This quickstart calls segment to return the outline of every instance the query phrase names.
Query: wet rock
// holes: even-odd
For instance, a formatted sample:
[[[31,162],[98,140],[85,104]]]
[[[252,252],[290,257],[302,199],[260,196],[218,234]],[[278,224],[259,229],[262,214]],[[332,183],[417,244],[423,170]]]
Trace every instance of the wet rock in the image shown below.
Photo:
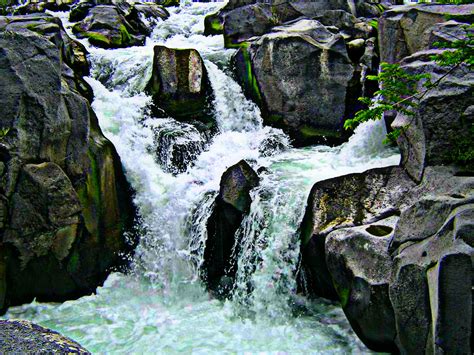
[[[355,332],[368,347],[377,351],[409,353],[436,352],[449,352],[462,349],[461,353],[470,353],[471,320],[472,316],[471,292],[472,268],[471,261],[473,254],[470,235],[473,225],[471,218],[473,211],[474,176],[464,176],[462,168],[446,167],[427,167],[422,181],[417,184],[399,167],[370,170],[361,174],[353,174],[316,183],[311,192],[302,226],[302,265],[307,283],[315,294],[339,300]],[[461,313],[462,317],[453,319],[453,315]]]
[[[294,9],[289,3],[283,3],[277,6],[261,3],[255,4],[237,8],[226,13],[225,12],[223,30],[225,43],[226,47],[235,47],[254,36],[259,36],[268,33],[274,27],[282,24],[290,20],[300,17],[302,14]]]
[[[251,202],[250,190],[254,188],[258,185],[259,180],[258,176],[252,168],[243,160],[226,170],[221,179],[219,195],[216,199],[213,212],[207,223],[208,238],[206,242],[203,267],[203,276],[208,288],[219,296],[227,296],[231,290],[236,271],[235,260],[232,260],[232,253],[234,245],[238,245],[236,231],[240,226],[245,215],[249,212]]]
[[[193,49],[173,49],[162,46],[155,46],[154,50],[153,67],[152,76],[148,85],[148,91],[153,97],[154,105],[158,108],[164,110],[165,114],[181,121],[189,121],[196,120],[209,126],[213,126],[214,122],[209,109],[209,104],[212,94],[212,90],[204,63],[199,53]],[[156,115],[160,115],[160,110],[155,110]]]
[[[411,5],[397,7],[385,12],[379,21],[379,41],[381,61],[385,62],[394,63],[398,62],[403,58],[423,50],[429,49],[432,42],[430,33],[436,24],[445,22],[448,17],[452,19],[457,19],[461,22],[473,23],[474,4],[460,5],[420,4],[415,6]]]
[[[0,320],[0,350],[4,353],[40,353],[61,354],[65,353],[72,354],[90,354],[86,349],[76,342],[56,332],[28,321],[14,320]]]
[[[196,129],[193,125],[184,123],[177,122],[173,120],[167,120],[162,125],[154,129],[156,153],[157,159],[160,164],[165,171],[175,174],[184,173],[204,149],[206,143],[206,139],[204,135]]]
[[[246,93],[261,107],[265,123],[282,129],[291,136],[297,146],[324,142],[334,143],[343,141],[347,133],[343,128],[343,122],[350,109],[346,103],[359,95],[358,81],[354,82],[355,73],[353,64],[349,58],[344,41],[341,35],[333,33],[316,20],[300,20],[290,24],[274,28],[272,33],[261,36],[240,49],[235,56],[236,74]]]
[[[0,182],[1,200],[6,202],[3,210],[0,250],[3,286],[0,299],[4,299],[2,310],[8,306],[29,302],[35,297],[41,301],[62,301],[93,292],[103,282],[111,267],[121,264],[120,253],[130,251],[130,245],[125,241],[124,232],[130,228],[134,217],[130,188],[124,176],[119,158],[112,144],[103,136],[94,113],[85,97],[81,95],[77,79],[86,71],[77,63],[70,39],[51,16],[42,14],[19,17],[0,18],[0,82],[2,115],[0,119],[0,127],[7,132],[0,142],[0,156],[4,169]]]
[[[94,6],[90,3],[78,4],[75,9],[71,12],[70,19],[80,21],[73,26],[72,31],[80,38],[88,38],[89,42],[93,45],[104,48],[117,48],[143,45],[145,40],[145,36],[150,34],[151,28],[150,23],[152,24],[169,17],[169,13],[165,9],[158,5],[154,4],[136,4],[132,5],[125,2],[121,2],[114,5],[100,5]]]
[[[327,237],[325,245],[326,253],[326,262],[343,309],[356,334],[373,350],[396,352],[397,348],[394,342],[396,335],[395,316],[388,296],[392,266],[392,260],[388,252],[388,247],[398,217],[394,216],[369,225],[344,229],[339,229],[330,233]]]
[[[86,18],[73,26],[72,31],[80,38],[88,38],[92,45],[104,48],[114,48],[127,47],[137,45],[143,45],[145,40],[145,36],[137,32],[116,7],[101,5],[91,8]]]
[[[69,15],[69,21],[74,22],[78,22],[83,20],[88,15],[91,8],[92,8],[96,5],[95,1],[89,0],[91,1],[81,1],[77,3],[72,6]]]
[[[397,345],[401,353],[415,353],[427,351],[431,353],[471,353],[470,342],[471,337],[472,303],[471,289],[472,285],[472,258],[474,254],[474,250],[460,239],[454,237],[451,226],[459,211],[454,210],[437,231],[423,240],[416,243],[407,243],[397,250],[394,259],[393,279],[390,288],[390,299],[394,308],[397,327]],[[401,231],[395,230],[394,239],[400,239]],[[399,221],[404,221],[402,215]],[[434,205],[435,211],[438,207]]]
[[[331,231],[341,228],[367,224],[399,213],[398,201],[415,185],[404,172],[401,168],[395,167],[374,169],[362,174],[352,174],[319,182],[314,185],[309,196],[307,208],[301,225],[302,253],[302,262],[305,272],[310,292],[315,295],[331,299],[338,299],[337,293],[333,286],[333,282],[326,263],[326,237]]]
[[[474,85],[474,73],[466,66],[460,66],[455,71],[445,67],[441,67],[431,61],[430,56],[439,52],[437,51],[423,51],[404,59],[401,66],[411,73],[430,73],[432,83],[443,77],[441,84],[428,91],[419,102],[414,116],[409,117],[399,113],[392,124],[393,127],[402,129],[402,133],[397,142],[402,154],[402,164],[411,177],[417,181],[421,180],[426,166],[456,163],[458,156],[472,138],[471,128],[474,122],[474,115],[469,107],[474,107],[473,89]],[[420,91],[425,91],[422,87],[420,82]]]

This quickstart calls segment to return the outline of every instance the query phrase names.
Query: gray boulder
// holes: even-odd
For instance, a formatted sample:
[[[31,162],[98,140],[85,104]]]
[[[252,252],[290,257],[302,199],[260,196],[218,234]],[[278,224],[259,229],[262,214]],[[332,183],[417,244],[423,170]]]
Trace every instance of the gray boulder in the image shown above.
[[[198,121],[210,127],[214,125],[214,121],[209,108],[210,101],[212,97],[212,89],[204,62],[199,53],[193,49],[173,49],[162,46],[155,46],[154,50],[153,67],[152,76],[148,84],[148,92],[152,95],[155,107],[155,114],[161,116],[170,116],[181,121]]]
[[[15,320],[0,320],[0,351],[3,353],[37,353],[60,354],[68,353],[69,354],[91,354],[86,349],[76,342],[52,330],[40,326],[29,321]]]
[[[228,168],[221,178],[219,194],[216,199],[213,212],[207,223],[208,238],[205,247],[203,269],[203,277],[209,289],[219,296],[228,296],[231,289],[236,272],[235,260],[232,260],[233,248],[239,245],[236,234],[236,232],[240,226],[244,217],[248,214],[252,200],[251,201],[250,190],[256,187],[259,182],[258,176],[248,163],[242,160],[235,165]]]
[[[415,6],[411,5],[395,7],[388,11],[384,12],[379,21],[379,35],[380,53],[381,61],[391,63],[395,63],[408,56],[423,50],[429,49],[432,44],[432,36],[433,26],[445,22],[448,17],[452,19],[457,19],[461,22],[473,23],[474,17],[474,4],[456,5],[420,4]]]
[[[339,299],[326,262],[326,243],[327,235],[334,230],[347,227],[370,224],[397,214],[402,206],[403,199],[415,185],[400,167],[390,167],[388,168],[374,169],[365,173],[348,175],[319,182],[314,185],[310,193],[306,210],[301,226],[301,242],[302,264],[311,294],[331,299]]]
[[[146,19],[148,22],[155,23],[169,17],[169,13],[161,6],[154,4],[139,4],[131,5],[125,2],[121,2],[114,5],[100,5],[94,6],[90,2],[77,4],[69,16],[71,21],[80,21],[72,27],[73,32],[80,38],[87,38],[92,45],[104,48],[117,48],[144,45],[145,37],[151,33],[151,27],[144,23],[142,19]]]
[[[119,158],[113,146],[103,135],[88,101],[80,92],[81,66],[76,65],[74,50],[70,46],[73,42],[50,16],[42,14],[33,16],[0,18],[0,82],[2,114],[0,124],[3,132],[0,141],[0,212],[1,224],[0,235],[0,292],[0,309],[37,299],[41,301],[61,301],[93,292],[103,282],[111,267],[122,264],[119,254],[131,249],[123,233],[131,227],[135,213],[132,201],[130,188],[124,176]]]
[[[399,113],[392,124],[392,127],[401,128],[403,132],[397,142],[402,154],[402,164],[413,179],[420,182],[426,166],[458,163],[463,152],[468,149],[473,138],[472,126],[474,122],[474,98],[473,94],[474,82],[474,73],[466,66],[461,66],[453,70],[447,67],[440,67],[431,60],[430,56],[440,51],[423,51],[406,58],[402,62],[402,67],[412,74],[430,73],[432,83],[441,80],[439,84],[426,92],[418,103],[414,116],[407,116]],[[423,92],[427,89],[422,87],[420,82],[419,92]]]
[[[392,269],[392,260],[388,252],[388,247],[398,216],[392,216],[364,226],[335,230],[327,236],[325,246],[328,269],[334,284],[343,309],[353,329],[368,347],[376,351],[393,352],[398,351],[394,341],[396,336],[395,316],[389,297],[390,276]]]
[[[306,213],[301,227],[302,237],[302,266],[307,283],[316,295],[339,300],[348,319],[356,333],[367,346],[374,350],[407,353],[424,353],[452,352],[470,353],[471,317],[472,242],[474,177],[464,175],[462,168],[444,167],[427,167],[421,183],[417,184],[399,167],[369,170],[365,173],[349,175],[317,183],[311,192]],[[456,318],[453,314],[463,314]]]
[[[345,43],[341,35],[333,33],[316,20],[299,20],[286,25],[273,28],[273,32],[262,36],[250,42],[239,50],[234,58],[237,76],[247,94],[261,107],[265,123],[285,130],[298,146],[324,142],[334,143],[342,141],[347,133],[343,130],[343,121],[353,107],[347,104],[359,96],[359,82],[352,63],[348,56]]]

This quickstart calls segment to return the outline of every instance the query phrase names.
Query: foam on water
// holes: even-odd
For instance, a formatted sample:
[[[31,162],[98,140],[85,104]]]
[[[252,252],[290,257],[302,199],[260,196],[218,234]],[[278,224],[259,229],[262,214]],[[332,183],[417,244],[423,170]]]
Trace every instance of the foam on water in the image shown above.
[[[143,231],[133,262],[133,271],[130,275],[112,274],[97,294],[61,304],[32,304],[10,309],[6,317],[29,319],[62,332],[78,341],[91,351],[99,353],[221,353],[225,352],[358,353],[367,351],[353,334],[340,309],[323,301],[309,301],[296,294],[295,272],[297,268],[299,246],[296,231],[302,218],[309,191],[315,182],[340,175],[398,163],[399,154],[380,144],[386,128],[380,123],[369,123],[358,128],[348,143],[336,148],[321,146],[299,149],[291,148],[287,137],[279,130],[263,126],[259,108],[244,96],[240,87],[227,73],[226,67],[234,50],[224,50],[222,36],[203,37],[203,16],[217,10],[223,4],[209,3],[193,3],[170,9],[171,17],[157,25],[145,46],[112,50],[92,48],[83,40],[90,53],[93,74],[87,80],[93,89],[95,97],[93,106],[105,135],[114,143],[123,162],[127,177],[136,192],[135,202],[141,214]],[[151,118],[146,108],[152,99],[143,92],[151,73],[153,46],[157,44],[178,48],[197,48],[204,58],[215,95],[213,106],[219,132],[184,173],[171,175],[156,156],[156,129],[177,127],[173,118],[159,119]],[[234,256],[239,267],[233,301],[221,302],[210,297],[198,279],[207,234],[206,227],[223,171],[244,158],[255,168],[264,168],[259,187],[252,191],[253,200],[250,212],[237,233],[242,247]],[[67,14],[59,14],[67,27]]]

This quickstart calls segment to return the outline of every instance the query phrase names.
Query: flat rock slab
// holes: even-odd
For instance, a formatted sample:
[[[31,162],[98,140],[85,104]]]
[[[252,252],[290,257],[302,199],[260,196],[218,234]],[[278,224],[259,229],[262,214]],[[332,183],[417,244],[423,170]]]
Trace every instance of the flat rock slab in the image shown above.
[[[28,353],[62,353],[91,354],[87,350],[77,343],[70,339],[61,335],[56,332],[27,321],[9,320],[0,320],[0,353],[4,354],[9,353],[21,354]]]

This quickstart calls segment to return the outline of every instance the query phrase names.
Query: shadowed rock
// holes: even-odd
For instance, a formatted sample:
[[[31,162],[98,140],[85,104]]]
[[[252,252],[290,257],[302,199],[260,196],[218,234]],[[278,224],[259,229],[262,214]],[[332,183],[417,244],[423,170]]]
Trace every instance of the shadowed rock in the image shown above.
[[[131,198],[131,192],[122,170],[120,160],[113,146],[103,135],[87,99],[80,94],[81,77],[88,71],[87,61],[80,61],[78,55],[61,26],[51,16],[42,14],[19,17],[0,18],[0,82],[2,115],[0,125],[4,133],[0,141],[1,174],[0,179],[1,212],[0,247],[0,309],[32,301],[35,297],[41,301],[62,301],[93,292],[104,280],[111,268],[122,263],[119,253],[131,251],[123,233],[131,227],[135,213]]]
[[[243,160],[226,170],[221,179],[219,195],[216,199],[213,213],[209,219],[207,224],[208,236],[206,243],[203,268],[204,278],[210,290],[214,291],[218,296],[227,296],[232,286],[236,271],[235,261],[231,258],[234,246],[238,246],[238,240],[236,234],[237,229],[239,228],[245,215],[249,212],[251,202],[250,190],[254,188],[258,185],[259,179],[257,175],[250,166]]]

